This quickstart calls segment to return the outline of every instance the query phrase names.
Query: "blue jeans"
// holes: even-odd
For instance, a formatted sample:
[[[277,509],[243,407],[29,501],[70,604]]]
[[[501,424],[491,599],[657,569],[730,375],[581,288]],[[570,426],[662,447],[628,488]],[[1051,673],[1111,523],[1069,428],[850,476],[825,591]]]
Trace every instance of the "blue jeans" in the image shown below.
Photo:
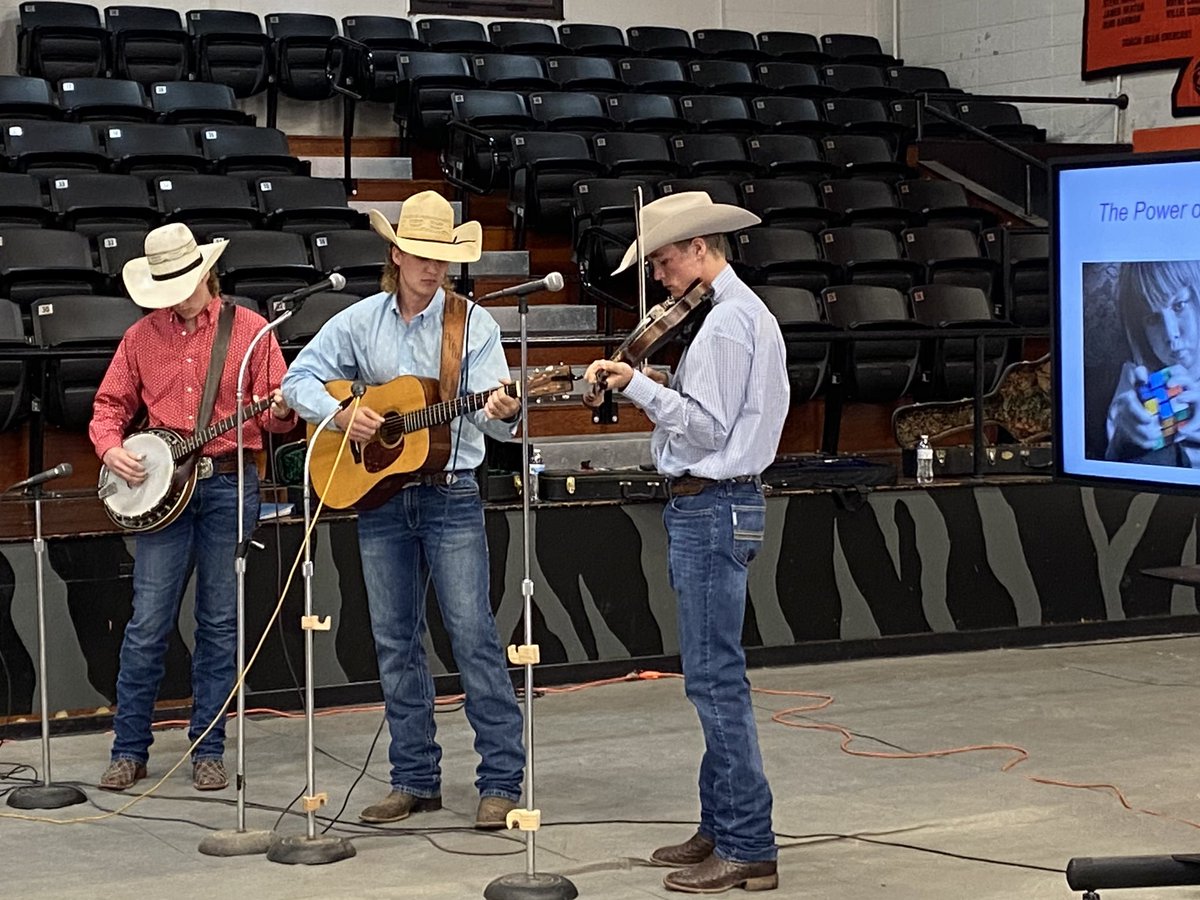
[[[490,603],[488,554],[482,505],[474,473],[461,472],[453,485],[418,485],[402,489],[380,507],[359,513],[358,528],[362,564],[390,736],[391,788],[424,798],[441,795],[440,748],[435,739],[434,686],[422,640],[425,628],[425,602],[430,575],[466,697],[465,713],[475,733],[475,749],[481,758],[475,782],[481,796],[499,796],[519,801],[523,774],[522,717],[507,669]]]
[[[215,718],[218,722],[193,752],[193,759],[220,758],[223,754],[225,730],[224,704],[234,684],[236,663],[236,611],[237,475],[229,473],[198,481],[193,497],[178,518],[164,529],[136,537],[133,614],[125,630],[120,655],[112,758],[146,762],[152,741],[151,714],[165,670],[165,657],[172,628],[176,628],[182,595],[193,567],[197,574],[195,597],[195,649],[192,661],[192,713],[188,735],[193,742]],[[257,470],[248,465],[245,476],[244,510],[246,532],[252,531],[257,519],[259,495]]]
[[[747,567],[761,546],[765,522],[765,502],[758,485],[724,482],[691,496],[674,496],[663,511],[669,546],[669,574],[678,602],[678,630],[686,694],[698,712],[706,744],[698,778],[701,807],[700,833],[714,841],[718,857],[739,863],[776,859],[776,845],[771,825],[772,797],[763,769],[741,642],[747,590]]]

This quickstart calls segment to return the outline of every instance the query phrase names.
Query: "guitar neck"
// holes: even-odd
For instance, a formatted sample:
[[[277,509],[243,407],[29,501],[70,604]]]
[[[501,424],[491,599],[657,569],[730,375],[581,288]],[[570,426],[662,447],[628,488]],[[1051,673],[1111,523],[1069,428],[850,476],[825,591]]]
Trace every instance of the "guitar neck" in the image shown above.
[[[216,437],[235,427],[238,420],[238,414],[234,413],[208,426],[190,437],[183,439],[173,452],[174,457],[177,461],[194,452]],[[267,397],[247,405],[243,410],[243,417],[247,420],[268,409],[271,404],[271,398]]]
[[[434,404],[400,415],[404,433],[409,433],[444,424],[460,416],[483,408],[489,396],[497,389],[503,389],[508,396],[517,396],[517,384],[510,384]]]

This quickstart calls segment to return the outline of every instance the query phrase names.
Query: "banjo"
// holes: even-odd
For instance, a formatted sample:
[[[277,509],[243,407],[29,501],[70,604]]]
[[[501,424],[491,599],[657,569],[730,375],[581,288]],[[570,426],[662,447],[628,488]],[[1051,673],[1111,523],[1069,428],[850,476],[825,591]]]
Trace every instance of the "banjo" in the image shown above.
[[[153,428],[133,433],[122,442],[123,449],[140,457],[147,476],[142,483],[132,486],[104,466],[100,469],[98,494],[110,519],[124,530],[136,532],[151,532],[169,525],[181,514],[192,496],[196,483],[207,460],[201,460],[198,467],[196,452],[209,441],[236,426],[238,417],[236,413],[207,426],[189,438],[169,428]],[[269,408],[272,400],[269,396],[244,407],[243,415],[248,420]]]

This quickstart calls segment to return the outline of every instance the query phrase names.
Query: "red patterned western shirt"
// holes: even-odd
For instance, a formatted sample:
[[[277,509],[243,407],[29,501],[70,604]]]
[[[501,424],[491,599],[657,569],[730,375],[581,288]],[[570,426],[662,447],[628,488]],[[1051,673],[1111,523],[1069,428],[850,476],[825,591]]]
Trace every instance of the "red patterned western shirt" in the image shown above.
[[[188,334],[183,320],[169,308],[152,311],[127,330],[96,393],[89,436],[99,457],[121,443],[133,417],[143,403],[148,411],[149,427],[167,427],[188,436],[193,433],[204,386],[221,303],[217,297],[195,318],[196,330]],[[262,316],[237,305],[228,349],[210,423],[236,413],[236,384],[238,371],[247,346],[264,323]],[[244,403],[249,404],[254,396],[265,398],[279,385],[287,368],[273,333],[257,343],[247,368]],[[251,451],[263,447],[262,429],[283,433],[295,427],[295,414],[281,420],[267,410],[244,423],[244,446]],[[236,451],[237,439],[233,428],[204,445],[204,456],[222,456]]]

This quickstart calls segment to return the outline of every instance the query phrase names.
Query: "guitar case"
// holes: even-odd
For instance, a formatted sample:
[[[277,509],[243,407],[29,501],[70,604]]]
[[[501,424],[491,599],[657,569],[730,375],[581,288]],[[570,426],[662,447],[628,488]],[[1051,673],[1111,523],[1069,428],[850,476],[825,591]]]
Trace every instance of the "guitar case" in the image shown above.
[[[619,500],[624,501],[640,501],[663,500],[667,498],[665,477],[654,471],[639,468],[596,470],[545,470],[539,477],[539,496],[542,501]]]
[[[1051,475],[1053,466],[1053,447],[1049,444],[1033,444],[1027,445],[1003,444],[984,448],[983,475]],[[934,447],[933,472],[935,476],[972,476],[974,472],[974,448],[969,446]],[[905,476],[915,477],[916,467],[915,449],[902,451],[902,469]]]
[[[897,480],[897,469],[890,464],[853,456],[828,456],[820,454],[781,455],[762,474],[763,485],[773,492],[792,490],[813,490],[864,489],[895,484]]]

